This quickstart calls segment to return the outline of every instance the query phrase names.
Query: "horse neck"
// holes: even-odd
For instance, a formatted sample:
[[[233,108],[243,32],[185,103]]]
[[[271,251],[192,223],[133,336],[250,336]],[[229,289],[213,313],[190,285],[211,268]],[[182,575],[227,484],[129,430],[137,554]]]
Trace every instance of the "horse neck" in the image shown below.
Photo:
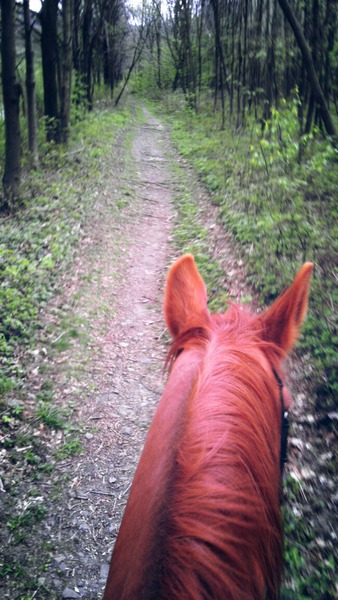
[[[164,392],[149,430],[143,451],[135,475],[127,505],[113,553],[104,599],[111,600],[117,598],[121,600],[134,598],[148,600],[153,597],[151,590],[153,580],[157,577],[157,549],[161,543],[161,525],[171,483],[178,440],[181,434],[186,405],[196,379],[202,356],[200,350],[193,350],[188,353],[184,353],[176,360]]]
[[[166,540],[163,552],[171,570],[161,584],[166,593],[162,598],[178,598],[182,597],[200,598],[201,582],[213,592],[210,597],[245,598],[262,598],[267,587],[272,598],[276,596],[280,577],[282,540],[278,492],[279,488],[279,459],[280,415],[278,391],[272,371],[264,354],[254,341],[250,344],[238,343],[230,345],[221,332],[212,336],[194,392],[189,399],[184,431],[177,450],[175,474],[172,493],[174,510],[170,512],[167,528],[171,533]],[[192,564],[196,565],[195,571],[188,567]]]
[[[281,563],[281,528],[278,495],[279,468],[278,464],[280,416],[278,409],[278,396],[272,373],[261,349],[254,344],[229,344],[229,337],[216,328],[204,342],[199,333],[196,349],[192,338],[174,362],[167,386],[155,415],[135,477],[113,556],[104,599],[175,600],[187,597],[198,600],[205,597],[235,600],[263,598],[267,588],[272,598],[277,597]]]

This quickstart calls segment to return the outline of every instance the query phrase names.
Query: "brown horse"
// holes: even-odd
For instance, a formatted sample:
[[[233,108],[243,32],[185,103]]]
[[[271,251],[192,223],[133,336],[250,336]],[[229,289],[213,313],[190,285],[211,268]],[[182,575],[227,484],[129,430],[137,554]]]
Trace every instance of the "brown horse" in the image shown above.
[[[306,312],[312,263],[304,263],[290,288],[264,313],[256,315],[232,304],[224,314],[209,314],[205,286],[191,255],[184,255],[173,266],[168,275],[164,307],[166,321],[173,340],[169,356],[170,376],[151,426],[135,476],[112,559],[103,600],[251,600],[278,597],[282,566],[282,531],[279,501],[282,416],[290,403],[288,391],[282,381],[281,363],[293,345]]]

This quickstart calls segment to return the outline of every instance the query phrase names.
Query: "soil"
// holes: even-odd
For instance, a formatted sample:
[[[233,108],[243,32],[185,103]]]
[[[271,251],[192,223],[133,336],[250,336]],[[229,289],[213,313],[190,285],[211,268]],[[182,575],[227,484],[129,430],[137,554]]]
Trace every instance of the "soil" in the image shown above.
[[[145,110],[145,123],[135,131],[130,159],[120,150],[114,172],[103,190],[98,190],[95,217],[86,227],[79,255],[71,273],[65,274],[62,292],[41,315],[42,326],[40,340],[30,366],[29,384],[33,403],[36,392],[42,389],[47,376],[56,391],[54,401],[74,411],[75,430],[41,430],[41,436],[45,438],[46,462],[56,449],[80,436],[82,452],[55,462],[53,471],[32,483],[23,478],[21,483],[16,482],[16,506],[2,493],[5,509],[26,511],[32,503],[42,505],[47,512],[22,545],[16,545],[18,561],[30,564],[33,583],[28,591],[14,589],[10,574],[0,586],[2,598],[48,598],[52,600],[62,598],[101,599],[112,552],[134,473],[147,431],[165,383],[163,367],[167,350],[167,335],[161,309],[165,276],[169,265],[175,257],[172,235],[176,214],[173,199],[177,191],[170,161],[176,160],[167,129]],[[209,233],[211,254],[223,265],[225,285],[229,296],[234,299],[253,293],[245,287],[245,270],[217,218],[217,209],[211,205],[202,188],[193,180],[194,196],[200,207],[200,218]],[[72,326],[78,331],[71,344],[51,355],[45,343],[51,330],[55,337],[55,323],[61,332],[48,343],[57,346]],[[291,451],[291,461],[298,460],[307,442],[300,429],[314,424],[302,424],[303,412]],[[300,474],[301,466],[290,465],[301,479],[311,479],[311,472]],[[297,368],[292,368],[299,396],[303,394]],[[13,532],[8,539],[3,532],[1,541],[8,550],[13,544]],[[326,541],[332,545],[331,527],[326,517]],[[117,214],[115,208],[117,202],[121,208]],[[187,168],[187,177],[192,177]]]

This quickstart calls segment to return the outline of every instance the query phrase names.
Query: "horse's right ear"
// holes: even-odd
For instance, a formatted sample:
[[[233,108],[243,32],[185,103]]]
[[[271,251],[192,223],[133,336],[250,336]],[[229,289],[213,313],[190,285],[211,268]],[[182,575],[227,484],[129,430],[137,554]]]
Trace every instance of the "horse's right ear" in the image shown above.
[[[313,269],[313,264],[308,262],[303,265],[296,276],[293,283],[272,305],[260,318],[263,324],[264,338],[276,344],[286,353],[290,352],[297,338],[302,323],[306,315],[308,302],[308,297],[311,277]]]
[[[209,313],[207,307],[207,297],[206,288],[203,280],[197,269],[193,256],[189,254],[185,254],[176,261],[169,271],[166,286],[164,304],[164,311],[166,323],[171,334],[174,338],[185,331],[194,328],[203,326],[209,317]]]

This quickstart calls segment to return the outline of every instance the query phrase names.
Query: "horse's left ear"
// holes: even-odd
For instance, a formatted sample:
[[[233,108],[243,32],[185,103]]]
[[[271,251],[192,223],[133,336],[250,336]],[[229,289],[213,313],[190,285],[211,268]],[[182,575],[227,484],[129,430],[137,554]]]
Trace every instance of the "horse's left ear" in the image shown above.
[[[207,307],[207,294],[205,285],[203,280],[197,269],[193,256],[189,254],[185,254],[178,259],[171,268],[168,275],[166,286],[164,304],[164,312],[167,325],[171,335],[175,338],[183,332],[193,328],[202,327],[209,318],[209,313]]]
[[[310,282],[314,264],[307,262],[301,268],[295,278],[293,283],[273,304],[261,317],[263,325],[264,338],[269,341],[273,342],[283,349],[285,353],[290,352],[297,338],[302,323],[306,315],[307,310]]]

